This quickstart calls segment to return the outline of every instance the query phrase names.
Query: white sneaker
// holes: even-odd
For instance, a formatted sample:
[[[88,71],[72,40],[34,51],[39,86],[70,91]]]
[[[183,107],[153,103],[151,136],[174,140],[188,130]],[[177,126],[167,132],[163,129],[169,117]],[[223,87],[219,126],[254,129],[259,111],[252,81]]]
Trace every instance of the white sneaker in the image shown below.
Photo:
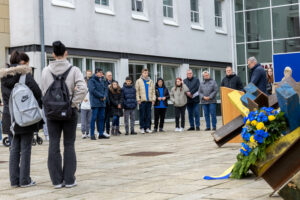
[[[88,134],[86,134],[86,138],[90,138],[90,135]]]
[[[176,128],[175,131],[175,132],[179,132],[180,130],[180,128]]]
[[[19,187],[24,188],[35,186],[36,186],[36,182],[35,181],[31,181],[30,183],[26,185],[22,185]]]
[[[71,188],[77,186],[77,184],[76,179],[73,184],[67,185],[66,183],[65,187],[67,188]]]
[[[64,183],[60,183],[62,184],[54,185],[54,189],[60,189],[64,187],[66,185]]]
[[[184,132],[184,128],[180,128],[179,132],[180,130],[180,132]]]
[[[152,130],[148,129],[146,129],[146,133],[152,133]]]
[[[107,138],[111,137],[109,136],[111,135],[105,132],[102,134]]]
[[[140,133],[143,134],[145,133],[145,130],[144,129],[140,129]]]
[[[82,139],[86,139],[86,134],[82,134]]]

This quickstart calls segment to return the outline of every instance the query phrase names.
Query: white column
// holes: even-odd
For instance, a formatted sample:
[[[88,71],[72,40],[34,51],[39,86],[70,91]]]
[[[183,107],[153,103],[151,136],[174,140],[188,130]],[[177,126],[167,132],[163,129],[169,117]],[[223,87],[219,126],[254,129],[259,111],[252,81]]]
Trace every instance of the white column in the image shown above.
[[[126,78],[129,74],[129,60],[127,59],[121,58],[118,62],[118,63],[115,70],[115,78],[119,83],[122,86],[125,81]]]
[[[189,69],[189,64],[184,63],[182,64],[181,64],[178,70],[178,76],[182,78],[183,79],[187,78],[186,77],[187,70]]]
[[[29,66],[32,67],[34,67],[34,78],[37,83],[40,84],[42,80],[41,79],[42,70],[41,67],[41,52],[27,52],[25,53],[29,56],[30,60]]]

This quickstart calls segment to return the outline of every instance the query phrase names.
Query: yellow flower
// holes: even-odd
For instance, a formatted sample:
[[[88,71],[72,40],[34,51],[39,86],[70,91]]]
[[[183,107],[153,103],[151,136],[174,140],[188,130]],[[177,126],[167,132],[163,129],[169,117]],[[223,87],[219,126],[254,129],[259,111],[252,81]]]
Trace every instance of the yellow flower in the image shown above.
[[[257,121],[255,120],[254,119],[251,123],[252,126],[256,126],[257,125]]]
[[[250,120],[248,119],[246,123],[246,125],[250,125]]]
[[[243,146],[241,149],[245,151],[246,151],[246,150]]]
[[[271,116],[268,116],[269,121],[271,121],[275,120],[276,117],[273,115],[269,115]]]
[[[264,123],[263,122],[259,122],[256,126],[257,130],[260,130],[264,128]]]
[[[255,143],[256,142],[253,135],[250,137],[250,142],[253,143]]]

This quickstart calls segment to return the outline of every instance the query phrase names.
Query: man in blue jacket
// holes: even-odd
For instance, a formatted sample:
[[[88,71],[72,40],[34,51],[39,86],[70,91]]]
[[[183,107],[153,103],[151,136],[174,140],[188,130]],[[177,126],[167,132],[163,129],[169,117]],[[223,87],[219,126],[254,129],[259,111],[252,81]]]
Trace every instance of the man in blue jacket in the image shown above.
[[[90,101],[92,110],[91,129],[91,140],[96,140],[95,135],[95,124],[96,120],[99,128],[99,134],[98,139],[109,138],[108,136],[103,134],[104,132],[105,109],[108,96],[108,89],[105,82],[104,77],[103,71],[100,69],[96,69],[95,73],[90,79],[88,83],[88,87],[90,95]]]
[[[260,90],[266,94],[267,93],[266,89],[267,83],[266,73],[264,69],[261,65],[262,64],[257,63],[257,61],[255,57],[250,57],[248,60],[248,67],[251,71],[250,74],[250,83],[252,83]]]

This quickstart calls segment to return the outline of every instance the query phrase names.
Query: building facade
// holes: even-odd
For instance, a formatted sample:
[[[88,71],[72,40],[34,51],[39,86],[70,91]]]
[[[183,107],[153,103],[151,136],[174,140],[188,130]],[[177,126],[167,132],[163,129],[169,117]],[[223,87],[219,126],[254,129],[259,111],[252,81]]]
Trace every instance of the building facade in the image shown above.
[[[205,70],[210,71],[212,77],[220,84],[222,79],[225,75],[225,67],[232,64],[234,59],[233,44],[232,13],[233,5],[231,1],[223,0],[208,1],[204,0],[120,0],[46,0],[43,7],[44,15],[44,36],[46,53],[46,64],[53,59],[51,55],[51,45],[53,41],[60,40],[68,47],[69,61],[75,66],[79,67],[84,74],[88,69],[93,71],[97,68],[101,68],[105,71],[112,71],[114,79],[123,84],[126,76],[130,75],[135,80],[140,78],[142,68],[148,68],[152,79],[155,81],[160,77],[164,78],[166,84],[169,89],[174,85],[176,77],[186,78],[186,70],[191,68],[197,77],[202,78],[201,72]],[[15,49],[24,50],[29,54],[32,66],[36,67],[35,78],[39,81],[42,68],[41,63],[41,45],[39,14],[39,6],[36,0],[29,0],[23,1],[11,0],[10,10],[11,14],[11,51]],[[172,111],[167,115],[172,115]]]
[[[273,55],[285,53],[300,52],[300,23],[299,19],[300,9],[299,0],[234,0],[234,10],[233,10],[235,21],[233,24],[235,27],[234,48],[235,46],[235,62],[237,65],[237,72],[244,82],[245,85],[249,80],[249,71],[247,67],[247,58],[254,56],[266,67],[273,67]]]
[[[8,55],[8,50],[10,43],[10,38],[9,31],[10,33],[9,24],[9,0],[0,0],[0,66],[3,67],[7,61]]]

